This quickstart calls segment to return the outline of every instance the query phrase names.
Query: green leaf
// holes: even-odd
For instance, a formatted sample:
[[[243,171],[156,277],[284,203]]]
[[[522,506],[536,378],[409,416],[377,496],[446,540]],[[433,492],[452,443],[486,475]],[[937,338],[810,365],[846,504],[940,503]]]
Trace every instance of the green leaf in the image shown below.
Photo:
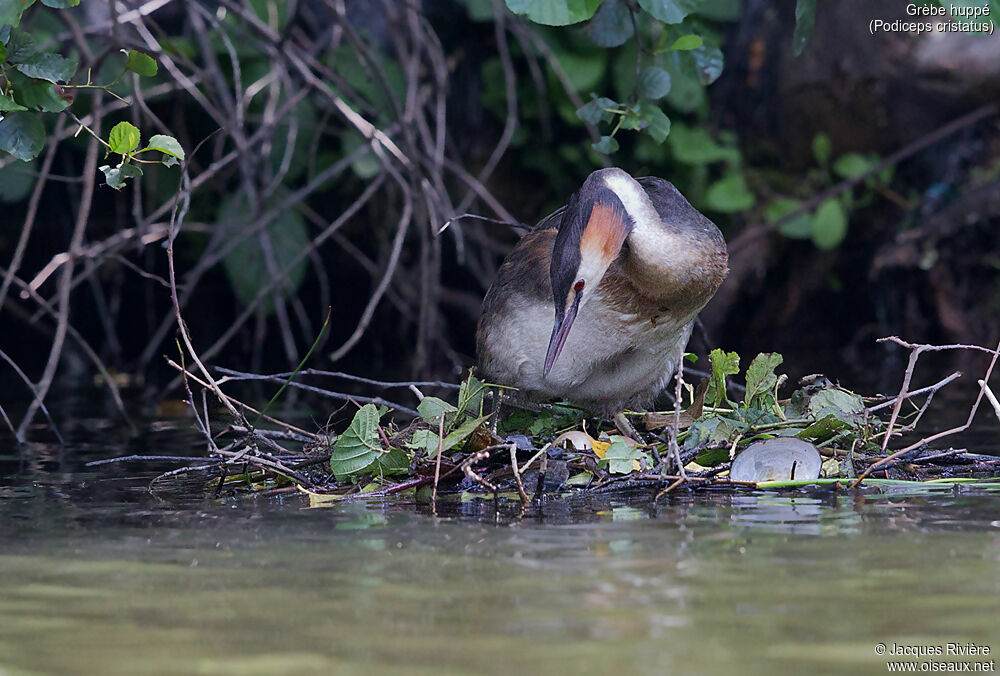
[[[123,121],[115,125],[110,132],[108,141],[111,151],[120,154],[126,154],[131,152],[138,147],[140,140],[140,130],[129,122]]]
[[[12,97],[0,93],[0,112],[26,111],[28,108],[16,103]]]
[[[602,136],[600,141],[591,144],[591,147],[596,151],[605,154],[612,154],[618,150],[620,146],[617,140],[610,136]]]
[[[37,51],[37,45],[32,35],[18,28],[12,28],[6,41],[6,45],[8,52],[8,60],[13,63],[17,63],[29,59]]]
[[[105,174],[106,184],[110,187],[119,190],[125,186],[127,179],[137,177],[142,175],[142,171],[140,167],[127,163],[117,166],[113,166],[105,165],[98,168]]]
[[[48,7],[56,9],[63,9],[78,6],[82,0],[41,0],[42,4]]]
[[[264,287],[269,285],[273,274],[267,256],[273,253],[273,265],[276,272],[287,274],[282,283],[271,288],[261,306],[266,315],[275,312],[274,295],[287,298],[295,294],[305,278],[306,264],[297,258],[309,245],[308,230],[300,212],[295,209],[286,209],[275,215],[266,227],[245,238],[223,258],[223,265],[230,283],[237,296],[244,305],[250,305]],[[257,214],[252,213],[247,202],[236,195],[224,203],[220,218],[230,237],[236,237],[242,232],[255,226]],[[283,191],[278,191],[265,205],[264,209],[272,209],[287,196]],[[265,232],[268,239],[266,250],[260,239]]]
[[[741,157],[739,150],[735,148],[722,146],[716,142],[705,128],[700,126],[692,127],[682,124],[677,124],[672,127],[669,139],[670,148],[675,159],[685,164],[696,165],[709,164],[720,161],[738,162]]]
[[[144,152],[148,150],[155,150],[182,161],[185,159],[185,152],[177,140],[171,136],[158,134],[151,137],[148,142],[146,147],[139,152]]]
[[[730,170],[723,178],[710,185],[707,191],[705,200],[707,208],[726,213],[734,213],[746,210],[753,206],[755,198],[748,188],[742,172],[735,170]]]
[[[753,404],[757,404],[756,400],[762,396],[770,394],[777,383],[778,378],[774,371],[776,367],[782,363],[783,359],[782,355],[777,353],[759,353],[747,368],[746,377],[746,391],[744,397],[744,404],[749,407]]]
[[[48,81],[53,83],[69,81],[76,72],[78,65],[78,60],[76,56],[67,58],[57,54],[45,52],[34,54],[16,65],[17,70],[29,77]]]
[[[406,474],[409,469],[411,458],[403,449],[391,448],[389,451],[377,456],[373,468],[373,473],[385,476],[393,475]]]
[[[823,389],[811,396],[808,406],[808,413],[818,420],[828,416],[832,416],[846,423],[853,424],[857,422],[865,407],[862,398],[849,391],[834,387],[829,387]]]
[[[342,480],[358,474],[388,452],[383,450],[378,440],[377,429],[380,417],[376,405],[366,404],[356,412],[348,429],[338,437],[333,447],[330,462],[330,467],[337,479]]]
[[[823,132],[814,136],[812,144],[814,157],[819,165],[826,166],[831,156],[832,150],[832,144],[829,136]]]
[[[812,234],[812,218],[807,214],[802,214],[781,224],[778,229],[781,234],[793,239],[810,239]],[[764,217],[769,222],[774,222],[799,209],[801,205],[797,199],[779,198],[768,204],[764,211]]]
[[[560,26],[573,24],[588,20],[592,17],[600,4],[602,0],[506,0],[507,7],[516,14],[525,16],[532,21],[545,25]]]
[[[458,411],[457,407],[439,398],[427,396],[423,398],[418,405],[417,410],[421,418],[432,425],[437,425],[442,415],[447,415]]]
[[[126,65],[126,69],[145,77],[152,77],[156,75],[158,70],[158,66],[156,60],[144,53],[136,50],[128,50],[128,61]]]
[[[663,143],[666,139],[670,132],[671,126],[671,122],[669,118],[656,103],[648,100],[642,100],[639,104],[639,115],[646,124],[645,128],[648,134],[658,143]]]
[[[21,201],[29,195],[36,182],[37,171],[37,160],[24,164],[10,163],[0,168],[0,201],[7,203],[16,203]]]
[[[5,25],[10,25],[13,27],[17,27],[24,11],[33,4],[34,0],[0,0],[0,26]]]
[[[793,44],[795,56],[799,56],[802,53],[813,29],[815,20],[815,0],[797,0],[795,11],[795,16],[796,22],[793,35]]]
[[[701,36],[694,34],[688,34],[677,38],[667,49],[667,51],[687,51],[696,49],[700,47],[704,44]]]
[[[655,18],[665,23],[672,24],[676,24],[682,22],[687,15],[697,7],[698,0],[639,0],[639,5],[647,12]]]
[[[0,150],[9,153],[23,161],[28,161],[35,158],[40,152],[44,144],[45,138],[45,127],[35,114],[24,112],[10,112],[0,122]]]
[[[876,164],[877,160],[859,153],[846,153],[837,158],[833,165],[833,169],[835,173],[843,178],[854,178],[862,175],[867,172]]]
[[[710,48],[704,45],[694,49],[689,52],[694,58],[700,80],[704,85],[708,85],[714,82],[722,73],[724,66],[724,56],[720,49],[716,48]]]
[[[418,451],[423,451],[428,458],[436,455],[439,443],[439,436],[437,432],[429,429],[418,429],[414,431],[410,441],[406,445],[407,447]]]
[[[712,368],[708,390],[706,394],[706,401],[710,406],[717,407],[728,403],[725,378],[730,375],[735,375],[739,373],[739,355],[735,352],[728,353],[716,347],[710,354],[710,360]]]
[[[610,98],[604,97],[594,97],[592,101],[577,109],[576,113],[580,119],[591,124],[597,124],[602,121],[606,122],[611,120],[615,115],[611,110],[616,108],[620,105]]]
[[[643,460],[648,467],[651,463],[649,457],[636,447],[626,443],[622,437],[612,437],[612,444],[606,449],[605,459],[608,465],[608,471],[613,474],[629,474],[636,469],[636,463]]]
[[[607,48],[620,46],[630,39],[634,33],[634,27],[629,9],[624,0],[604,0],[588,25],[588,29],[595,44]]]
[[[13,90],[13,98],[19,104],[33,110],[40,110],[44,112],[61,112],[69,106],[72,100],[71,95],[65,94],[60,86],[44,80],[31,79],[16,71],[8,71]]]
[[[650,99],[656,100],[666,96],[670,89],[671,80],[669,74],[663,69],[655,66],[651,66],[643,69],[639,75],[638,82],[638,92],[639,96]]]
[[[447,451],[456,447],[463,442],[481,426],[489,417],[488,415],[477,418],[468,420],[463,423],[454,430],[445,436],[441,445],[442,451]],[[428,455],[429,458],[436,457],[437,449],[436,443],[432,450]]]
[[[831,198],[822,203],[816,211],[813,218],[812,235],[813,242],[817,248],[826,250],[834,248],[840,244],[846,236],[848,227],[847,217],[843,205],[836,199]]]
[[[6,61],[8,53],[6,46],[2,43],[0,43],[0,64]]]

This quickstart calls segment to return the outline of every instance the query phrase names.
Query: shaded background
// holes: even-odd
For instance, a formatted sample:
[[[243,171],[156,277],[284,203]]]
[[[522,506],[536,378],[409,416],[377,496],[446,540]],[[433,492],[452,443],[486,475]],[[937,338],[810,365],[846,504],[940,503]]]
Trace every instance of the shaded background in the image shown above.
[[[10,287],[0,306],[0,349],[36,384],[51,370],[53,392],[91,385],[103,367],[117,384],[154,402],[180,394],[164,356],[178,356],[164,245],[173,208],[179,203],[184,217],[176,243],[179,295],[196,347],[207,363],[257,372],[288,371],[306,354],[332,307],[331,323],[309,365],[383,378],[457,378],[474,360],[474,329],[482,296],[518,233],[509,224],[454,218],[466,212],[529,225],[566,201],[591,170],[614,163],[633,174],[667,177],[722,229],[731,247],[731,275],[706,311],[692,346],[700,354],[717,345],[749,357],[759,351],[782,351],[791,377],[818,371],[871,384],[898,377],[903,353],[876,347],[875,338],[895,334],[912,341],[992,344],[998,333],[998,270],[1000,37],[954,33],[868,33],[869,19],[905,17],[905,3],[847,0],[815,6],[815,28],[796,56],[796,2],[704,0],[677,26],[656,22],[632,2],[604,0],[636,18],[637,34],[612,47],[598,20],[566,27],[544,26],[486,0],[272,2],[257,0],[122,2],[90,1],[58,12],[40,4],[27,11],[21,24],[43,44],[82,59],[75,83],[113,81],[122,49],[140,49],[158,59],[159,72],[153,79],[128,75],[110,90],[72,89],[73,103],[64,113],[43,114],[50,142],[30,165],[0,157],[0,270]],[[177,137],[189,155],[184,168],[152,166],[120,192],[107,187],[85,153],[91,141],[70,114],[104,136],[118,120]],[[619,151],[607,156],[591,147],[614,123],[586,121],[575,112],[598,95],[635,103],[637,66],[659,66],[670,74],[670,90],[654,103],[673,123],[664,142],[646,130],[618,130]],[[16,419],[29,392],[10,363],[2,363],[5,401]],[[658,52],[664,37],[690,33],[703,37],[700,52]],[[82,238],[79,251],[67,253],[75,232]]]

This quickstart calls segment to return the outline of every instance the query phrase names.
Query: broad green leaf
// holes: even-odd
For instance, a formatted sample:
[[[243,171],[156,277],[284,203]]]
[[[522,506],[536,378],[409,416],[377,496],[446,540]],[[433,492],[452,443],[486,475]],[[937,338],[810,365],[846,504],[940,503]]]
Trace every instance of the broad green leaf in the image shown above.
[[[740,152],[735,148],[722,146],[716,142],[705,128],[700,126],[693,127],[682,124],[675,124],[672,129],[669,139],[669,144],[673,155],[676,160],[685,164],[697,165],[708,164],[720,161],[729,161],[734,162],[740,160]]]
[[[0,0],[0,26],[5,25],[10,25],[13,27],[17,27],[24,11],[33,4],[34,0]]]
[[[714,210],[727,213],[734,213],[746,210],[753,206],[755,200],[754,196],[749,190],[742,172],[735,170],[730,170],[723,178],[710,185],[706,194],[706,206]]]
[[[650,465],[650,458],[638,448],[627,443],[620,437],[612,437],[612,442],[605,452],[605,458],[608,464],[608,471],[613,474],[627,474],[641,469],[640,459],[646,462],[646,466]]]
[[[821,390],[812,396],[809,401],[808,408],[808,413],[818,420],[830,415],[843,422],[853,424],[857,422],[858,418],[864,411],[864,402],[857,394],[838,388],[830,387]]]
[[[253,302],[263,287],[268,286],[276,273],[287,275],[282,283],[271,287],[262,305],[265,314],[274,313],[274,295],[289,297],[295,293],[304,280],[306,269],[305,262],[299,261],[293,265],[293,261],[309,246],[308,230],[301,215],[296,209],[286,209],[275,215],[263,231],[267,237],[266,245],[273,257],[273,272],[265,253],[261,239],[263,233],[259,230],[246,237],[223,258],[223,265],[230,283],[238,297],[245,306]],[[246,201],[234,195],[224,203],[219,219],[231,238],[236,238],[245,230],[255,227],[258,215],[251,212]],[[272,209],[284,199],[285,193],[279,190],[264,206],[265,211]]]
[[[724,66],[724,57],[722,51],[717,48],[712,48],[704,45],[694,49],[689,52],[694,58],[698,74],[703,85],[708,85],[714,82],[722,73]]]
[[[814,136],[812,144],[814,157],[819,165],[826,166],[831,156],[832,150],[832,144],[829,136],[823,132]]]
[[[840,244],[846,236],[848,227],[847,217],[843,205],[836,199],[831,198],[821,204],[813,216],[812,238],[816,247],[824,250],[834,248]]]
[[[45,138],[45,127],[35,114],[24,112],[10,112],[0,122],[0,151],[6,152],[23,161],[28,161],[35,158],[40,152],[44,144]]]
[[[418,413],[423,420],[433,425],[438,424],[441,416],[457,412],[457,407],[437,397],[423,397],[417,407]]]
[[[144,53],[136,50],[128,50],[128,61],[126,65],[126,69],[145,77],[151,77],[156,75],[158,68],[156,60]]]
[[[574,51],[567,49],[553,49],[555,56],[564,70],[573,88],[580,92],[588,92],[599,87],[607,70],[608,62],[607,56],[602,50],[592,49],[585,52]]]
[[[495,17],[491,0],[459,0],[459,4],[463,5],[465,8],[470,20],[474,22],[492,22]]]
[[[0,64],[6,61],[8,52],[6,47],[7,46],[0,42]]]
[[[0,168],[0,201],[7,203],[16,203],[26,198],[31,192],[36,182],[37,170],[37,159],[26,164],[20,163],[10,163]]]
[[[862,175],[869,171],[871,167],[875,165],[877,160],[859,153],[847,153],[837,158],[833,166],[834,172],[843,178],[854,178]]]
[[[614,117],[614,113],[610,110],[617,108],[618,104],[610,98],[604,97],[595,97],[592,101],[577,109],[577,114],[580,119],[591,124],[597,124],[603,121],[609,121]]]
[[[716,347],[710,354],[710,360],[712,369],[708,390],[706,394],[706,401],[710,406],[717,407],[728,403],[725,378],[730,375],[735,375],[739,373],[739,355],[735,352],[728,353]]]
[[[604,0],[588,25],[588,29],[595,44],[602,47],[616,47],[622,45],[631,38],[634,33],[634,26],[625,0]]]
[[[663,143],[669,135],[671,127],[671,122],[669,118],[656,103],[648,100],[643,100],[639,102],[639,115],[646,124],[645,131],[658,143]]]
[[[638,94],[642,97],[655,100],[662,98],[669,92],[671,82],[669,73],[663,69],[655,66],[645,67],[640,73],[638,80]]]
[[[56,9],[63,9],[78,6],[82,0],[41,0],[42,4],[48,7]]]
[[[330,460],[330,467],[337,479],[342,480],[358,474],[374,463],[376,459],[388,453],[383,450],[379,442],[377,429],[380,417],[376,405],[366,404],[356,412],[348,429],[338,437],[334,444]]]
[[[414,450],[422,450],[428,458],[436,455],[439,444],[441,440],[437,431],[426,429],[417,429],[413,434],[410,441],[405,446]]]
[[[138,147],[140,140],[140,130],[129,122],[123,121],[115,125],[110,131],[108,141],[111,151],[120,154],[126,154],[131,152]]]
[[[408,472],[411,459],[407,452],[401,449],[392,448],[387,452],[377,456],[373,468],[373,474],[386,476],[404,474]]]
[[[185,159],[185,152],[177,140],[171,136],[158,134],[151,137],[146,146],[142,151],[151,150],[158,151],[182,161]]]
[[[778,231],[787,237],[794,239],[809,239],[812,234],[812,218],[807,214],[802,214],[778,226]],[[797,199],[779,198],[768,204],[764,211],[764,217],[769,222],[774,222],[797,210],[801,205]]]
[[[129,163],[125,163],[120,166],[113,166],[105,165],[98,168],[105,174],[107,186],[119,190],[125,186],[127,179],[137,177],[142,175],[142,171],[140,167]]]
[[[28,108],[17,103],[9,96],[0,93],[0,112],[26,111]]]
[[[596,151],[605,154],[611,154],[615,152],[619,149],[619,144],[617,140],[610,136],[602,136],[599,142],[592,143],[592,148]]]
[[[702,108],[706,102],[705,88],[694,56],[691,51],[676,51],[665,54],[661,66],[671,74],[671,90],[668,94],[667,100],[672,107],[682,112],[695,112]]]
[[[74,56],[69,58],[53,53],[37,53],[18,63],[16,67],[20,72],[29,77],[48,81],[53,83],[69,81],[76,72],[78,65],[78,58]]]
[[[46,81],[29,78],[16,71],[7,71],[13,88],[13,98],[19,104],[33,110],[40,110],[44,112],[61,112],[69,106],[72,100],[72,95],[67,93],[58,85]]]
[[[454,430],[445,436],[441,445],[443,452],[456,447],[463,442],[481,426],[490,416],[483,416],[478,418],[468,420],[461,424]],[[436,457],[437,449],[436,444],[428,455],[428,457]]]
[[[795,16],[796,22],[793,35],[793,42],[794,52],[796,56],[801,54],[809,38],[814,26],[815,18],[815,8],[816,0],[797,0],[795,11]]]
[[[783,359],[782,355],[777,353],[759,353],[748,367],[746,373],[746,389],[744,397],[744,404],[749,407],[761,396],[770,394],[777,383],[778,378],[774,371],[776,367],[782,363]]]
[[[506,0],[507,7],[516,14],[525,16],[532,21],[545,25],[560,26],[573,24],[588,20],[592,17],[600,4],[602,0]]]
[[[682,22],[687,15],[697,7],[699,0],[639,0],[639,5],[647,12],[655,18],[665,23],[672,24],[676,24]]]
[[[809,425],[804,429],[798,432],[795,436],[805,439],[821,440],[829,437],[833,434],[849,426],[848,424],[838,418],[833,414],[826,414]]]
[[[704,45],[703,40],[699,35],[693,34],[688,34],[678,38],[666,49],[669,51],[687,51],[696,49]]]
[[[6,47],[8,51],[8,61],[12,63],[19,63],[28,59],[37,51],[37,45],[33,36],[25,31],[17,28],[12,28],[6,43]]]

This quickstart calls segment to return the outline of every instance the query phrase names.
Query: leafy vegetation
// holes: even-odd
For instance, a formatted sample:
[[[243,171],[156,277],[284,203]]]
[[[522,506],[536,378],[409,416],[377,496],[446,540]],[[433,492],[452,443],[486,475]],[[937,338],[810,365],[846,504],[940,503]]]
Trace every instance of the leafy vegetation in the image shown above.
[[[74,103],[74,89],[100,89],[122,100],[112,89],[129,72],[145,77],[155,77],[158,71],[157,61],[149,55],[136,50],[122,50],[118,57],[118,74],[107,84],[96,84],[91,81],[89,72],[85,84],[70,84],[77,74],[79,59],[77,55],[66,56],[42,49],[40,40],[20,27],[22,17],[36,0],[0,0],[0,148],[0,152],[9,154],[24,162],[34,160],[45,146],[46,126],[37,112],[55,114],[69,109]],[[172,136],[161,134],[151,135],[145,147],[140,148],[141,130],[124,120],[113,126],[106,140],[98,137],[90,127],[80,122],[79,127],[95,137],[110,154],[121,155],[118,164],[101,166],[107,185],[117,190],[125,186],[128,179],[143,176],[140,164],[161,162],[166,166],[172,166],[185,159],[185,153],[179,142]],[[41,0],[46,7],[60,10],[78,6],[82,0]],[[162,154],[162,160],[148,160],[139,156],[150,151]]]

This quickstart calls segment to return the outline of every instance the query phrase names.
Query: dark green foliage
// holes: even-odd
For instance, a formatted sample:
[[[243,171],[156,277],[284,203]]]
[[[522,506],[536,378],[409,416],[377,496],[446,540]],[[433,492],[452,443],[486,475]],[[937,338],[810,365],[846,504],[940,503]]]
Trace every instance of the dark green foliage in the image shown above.
[[[304,221],[299,211],[284,209],[274,215],[263,231],[268,240],[261,242],[260,228],[249,234],[248,229],[254,228],[259,215],[251,212],[248,204],[239,195],[235,195],[222,206],[220,221],[233,238],[242,240],[223,259],[223,264],[230,283],[238,299],[245,305],[250,304],[271,280],[283,277],[282,283],[273,287],[263,307],[266,314],[274,313],[273,293],[286,298],[293,295],[304,280],[306,267],[304,261],[294,262],[309,244],[309,235]],[[267,206],[271,209],[277,208],[281,199],[277,195]],[[269,254],[273,255],[273,260],[267,259]]]
[[[0,150],[9,153],[23,161],[31,160],[38,155],[44,145],[45,139],[45,128],[39,119],[33,114],[25,112],[13,112],[4,116],[3,120],[0,120]]]

